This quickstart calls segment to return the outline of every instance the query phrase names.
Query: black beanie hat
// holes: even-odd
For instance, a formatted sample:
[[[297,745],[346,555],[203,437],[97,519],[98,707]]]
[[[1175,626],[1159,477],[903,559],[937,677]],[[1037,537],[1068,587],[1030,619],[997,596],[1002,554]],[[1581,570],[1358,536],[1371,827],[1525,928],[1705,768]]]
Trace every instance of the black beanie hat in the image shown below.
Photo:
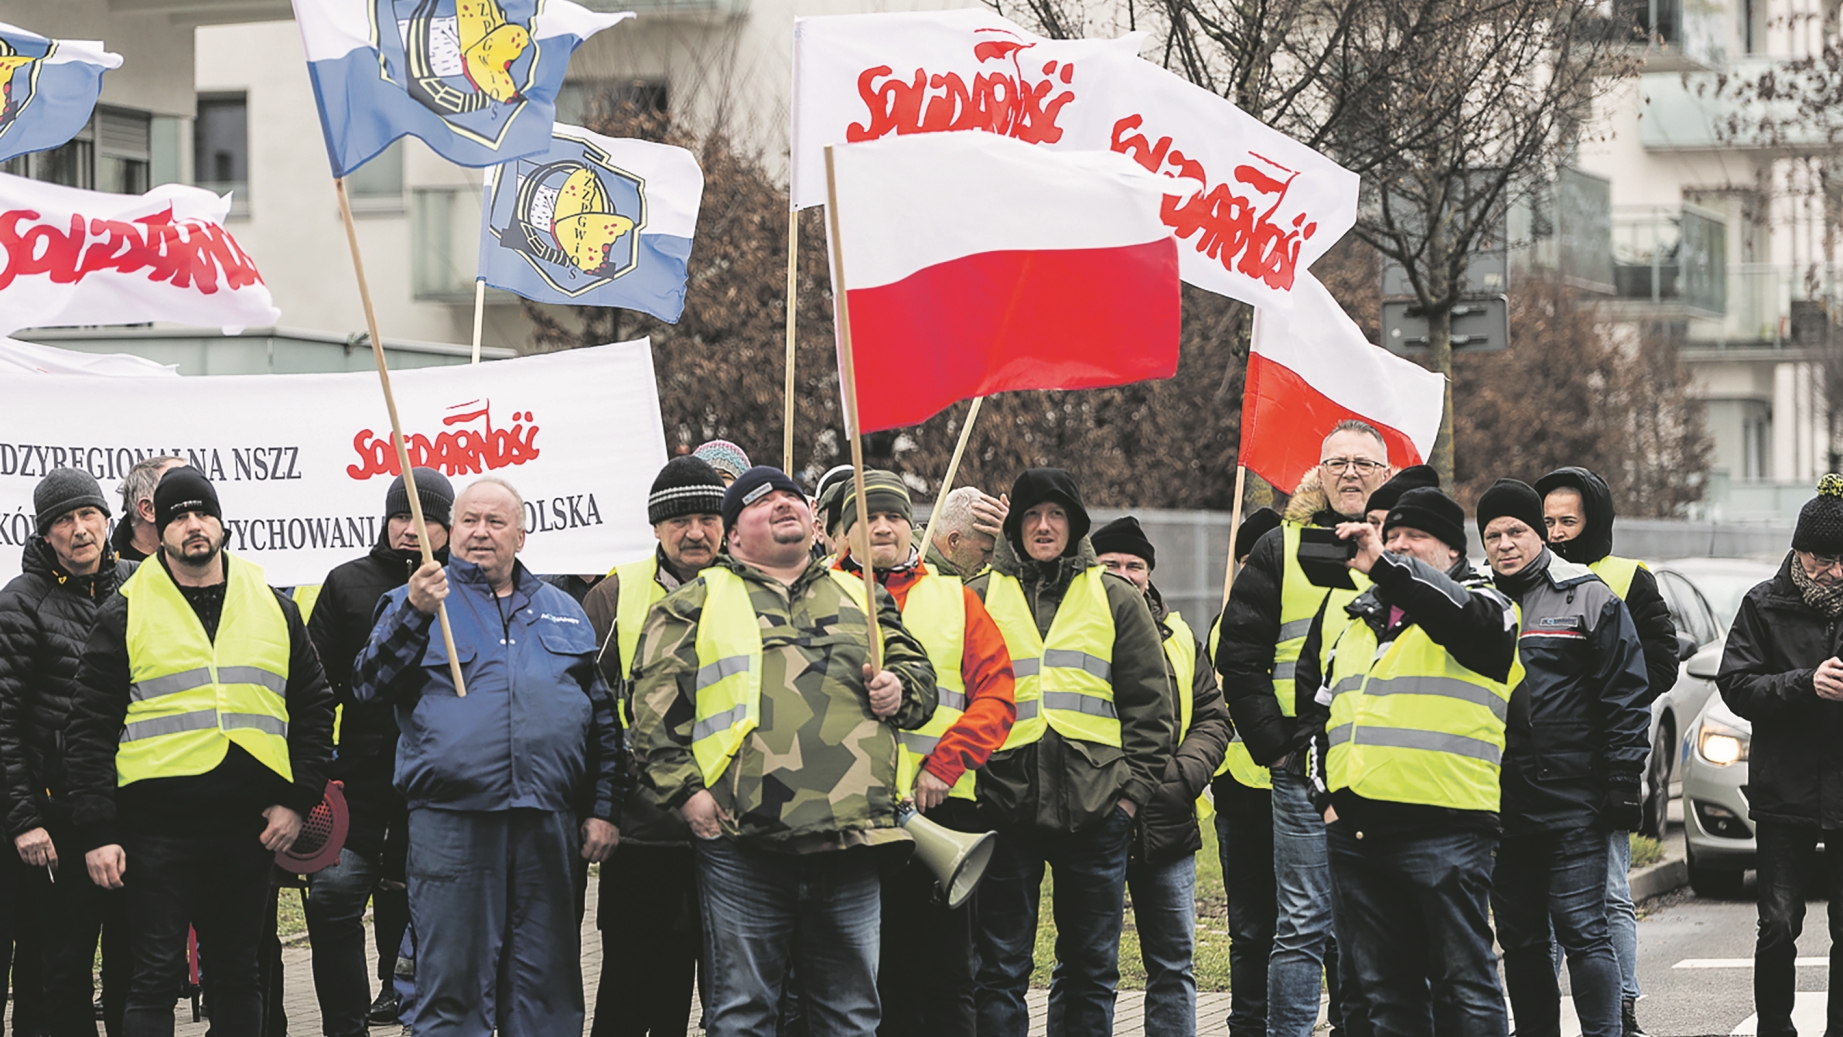
[[[1499,517],[1513,517],[1529,525],[1546,544],[1547,538],[1543,498],[1532,486],[1519,480],[1506,478],[1497,481],[1480,497],[1477,508],[1476,523],[1481,536],[1489,522]]]
[[[96,479],[86,471],[73,468],[59,468],[48,473],[35,487],[33,497],[36,514],[37,535],[43,537],[54,522],[65,514],[85,506],[97,507],[106,518],[111,514],[108,504]]]
[[[705,460],[692,455],[684,455],[671,458],[655,477],[647,502],[647,521],[654,526],[671,518],[701,514],[721,514],[726,490],[719,472]]]
[[[1283,524],[1281,516],[1271,508],[1263,507],[1244,517],[1236,533],[1235,552],[1237,562],[1245,560],[1262,536]]]
[[[1080,540],[1089,533],[1091,522],[1075,481],[1068,471],[1058,468],[1032,468],[1021,473],[1015,481],[1010,494],[1009,512],[1001,527],[1007,539],[1021,558],[1029,557],[1021,541],[1021,526],[1024,513],[1034,506],[1049,501],[1061,504],[1067,513],[1069,522],[1069,541],[1064,550],[1064,556],[1075,555]]]
[[[222,521],[221,505],[214,487],[207,477],[197,468],[188,465],[173,468],[165,472],[155,489],[153,499],[156,529],[160,532],[177,516],[186,512],[199,511]]]
[[[1403,469],[1372,493],[1366,502],[1365,513],[1377,510],[1391,510],[1408,490],[1419,488],[1437,488],[1441,485],[1438,473],[1432,466],[1423,464]]]
[[[740,513],[748,506],[775,490],[784,490],[805,499],[805,494],[796,482],[780,469],[764,465],[760,465],[748,469],[727,488],[721,506],[721,514],[726,531],[733,527]]]
[[[449,480],[437,470],[424,467],[413,467],[412,472],[425,521],[435,521],[444,527],[450,527],[455,493]],[[386,493],[385,514],[387,519],[393,516],[411,514],[404,476],[398,475]]]
[[[1394,528],[1404,526],[1433,535],[1463,555],[1468,548],[1464,530],[1464,515],[1461,506],[1435,487],[1421,487],[1408,490],[1390,511],[1383,525],[1382,533],[1385,540]]]
[[[1129,515],[1115,520],[1096,530],[1089,537],[1097,554],[1116,552],[1133,555],[1141,558],[1146,562],[1148,570],[1156,569],[1155,547],[1146,536],[1137,518]]]
[[[1833,556],[1843,555],[1843,477],[1833,473],[1824,475],[1818,483],[1817,495],[1802,507],[1792,541],[1793,550]]]
[[[907,487],[895,472],[871,469],[865,472],[866,513],[889,512],[900,514],[913,526],[914,521],[912,501]],[[855,481],[847,477],[838,496],[838,522],[843,530],[849,530],[856,518],[855,495]]]

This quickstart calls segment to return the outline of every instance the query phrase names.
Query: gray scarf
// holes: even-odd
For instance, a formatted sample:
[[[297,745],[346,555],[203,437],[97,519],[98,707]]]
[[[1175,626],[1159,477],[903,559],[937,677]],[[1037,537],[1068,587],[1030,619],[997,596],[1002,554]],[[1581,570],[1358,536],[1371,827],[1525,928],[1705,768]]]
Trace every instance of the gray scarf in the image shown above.
[[[1817,584],[1806,572],[1800,560],[1795,556],[1791,559],[1790,570],[1793,581],[1807,605],[1829,618],[1834,619],[1843,614],[1843,582],[1828,587]]]

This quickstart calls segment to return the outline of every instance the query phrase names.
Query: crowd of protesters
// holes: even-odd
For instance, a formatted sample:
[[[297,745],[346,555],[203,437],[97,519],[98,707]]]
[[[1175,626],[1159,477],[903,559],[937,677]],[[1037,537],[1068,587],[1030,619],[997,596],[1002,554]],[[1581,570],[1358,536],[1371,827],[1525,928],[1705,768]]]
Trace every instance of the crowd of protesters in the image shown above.
[[[535,576],[522,563],[524,503],[511,482],[480,476],[461,491],[427,468],[389,487],[379,543],[313,587],[277,590],[227,540],[216,488],[176,457],[137,464],[113,505],[88,473],[62,468],[40,482],[22,574],[0,593],[0,759],[10,854],[0,855],[0,944],[10,956],[15,1037],[170,1036],[176,998],[196,974],[217,1037],[281,1037],[275,888],[301,882],[325,1037],[399,1024],[418,1037],[581,1034],[587,1016],[579,936],[592,880],[603,947],[592,1034],[1025,1036],[1046,868],[1056,933],[1046,1010],[1049,1033],[1081,1037],[1111,1034],[1128,896],[1146,977],[1145,1029],[1162,1037],[1196,1033],[1196,858],[1213,813],[1232,934],[1230,1034],[1305,1037],[1321,1015],[1344,1035],[1503,1035],[1560,1033],[1559,967],[1568,968],[1576,1017],[1588,1037],[1638,1034],[1635,915],[1626,881],[1652,700],[1676,679],[1679,643],[1653,576],[1612,551],[1613,497],[1598,475],[1576,467],[1490,487],[1473,516],[1488,570],[1468,561],[1467,516],[1425,465],[1396,470],[1376,429],[1351,420],[1334,428],[1282,515],[1258,510],[1236,532],[1239,573],[1220,617],[1182,617],[1159,592],[1155,543],[1131,515],[1095,528],[1074,473],[1030,468],[996,496],[969,486],[941,498],[924,534],[902,477],[836,468],[809,489],[720,440],[668,462],[646,500],[658,548],[601,576]],[[1717,683],[1734,710],[1755,722],[1753,801],[1760,844],[1759,1032],[1790,1033],[1794,955],[1814,846],[1843,825],[1824,739],[1843,702],[1843,479],[1829,475],[1803,513],[1782,571],[1744,600]],[[953,906],[911,850],[910,815],[961,833],[998,833],[977,894]],[[277,861],[319,839],[330,787],[346,805],[344,846],[303,879]],[[1831,862],[1823,890],[1843,897],[1843,868]]]

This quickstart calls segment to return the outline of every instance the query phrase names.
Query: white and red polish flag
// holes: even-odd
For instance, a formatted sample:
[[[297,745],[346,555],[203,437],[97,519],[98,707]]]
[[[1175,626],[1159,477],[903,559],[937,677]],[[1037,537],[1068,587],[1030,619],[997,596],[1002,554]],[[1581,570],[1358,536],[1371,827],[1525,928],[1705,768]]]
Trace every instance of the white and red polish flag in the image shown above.
[[[184,185],[162,185],[140,196],[93,192],[0,173],[0,337],[27,327],[136,323],[159,321],[233,329],[274,324],[281,316],[255,264],[223,226],[232,199]]]
[[[1444,406],[1444,377],[1370,343],[1323,284],[1307,271],[1296,280],[1292,312],[1257,309],[1245,386],[1240,463],[1284,492],[1291,492],[1320,458],[1321,441],[1340,420],[1360,419],[1378,428],[1388,446],[1390,463],[1398,467],[1421,463],[1433,448]]]
[[[943,133],[834,147],[837,223],[857,380],[861,432],[918,424],[958,400],[1009,390],[1094,388],[1173,376],[1179,353],[1180,299],[1177,246],[1159,215],[1164,181],[1123,156],[1107,152],[1052,152],[992,134]]]

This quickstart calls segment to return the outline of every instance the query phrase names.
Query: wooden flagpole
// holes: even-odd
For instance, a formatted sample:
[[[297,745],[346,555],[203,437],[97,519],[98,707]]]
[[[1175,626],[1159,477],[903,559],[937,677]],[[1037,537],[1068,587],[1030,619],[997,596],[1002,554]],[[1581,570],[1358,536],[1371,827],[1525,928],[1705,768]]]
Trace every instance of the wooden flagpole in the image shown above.
[[[783,438],[783,471],[791,474],[793,469],[794,409],[796,355],[797,293],[798,209],[790,208],[788,235],[788,251],[786,301],[784,417]]]
[[[825,149],[828,199],[827,214],[830,228],[833,283],[837,328],[840,339],[840,371],[852,459],[856,510],[856,527],[860,535],[851,546],[859,561],[869,605],[867,611],[870,664],[874,672],[882,669],[882,645],[877,619],[877,588],[873,570],[855,370],[836,196],[833,147],[829,144]]]
[[[1238,464],[1232,506],[1228,553],[1223,590],[1223,607],[1227,605],[1235,574],[1236,567],[1235,563],[1236,541],[1242,515],[1246,473],[1246,467]]]
[[[477,278],[472,330],[472,342],[471,363],[476,364],[480,363],[484,297],[487,282],[482,278]]]
[[[426,526],[391,387],[387,365],[357,238],[355,225],[343,177],[336,177],[334,182],[351,254],[368,331],[392,429],[392,437],[405,483],[412,521],[417,532],[422,558],[425,565],[435,559],[426,534]],[[458,697],[465,697],[466,691],[447,610],[444,602],[438,604],[438,618],[448,657],[451,675]],[[474,359],[478,359],[478,334],[476,330]],[[485,284],[479,281],[482,293]]]
[[[964,421],[941,486],[935,500],[934,508],[923,534],[918,558],[924,562],[933,537],[942,504],[953,487],[956,474],[969,440],[971,431],[982,406],[985,396],[974,398]]]

